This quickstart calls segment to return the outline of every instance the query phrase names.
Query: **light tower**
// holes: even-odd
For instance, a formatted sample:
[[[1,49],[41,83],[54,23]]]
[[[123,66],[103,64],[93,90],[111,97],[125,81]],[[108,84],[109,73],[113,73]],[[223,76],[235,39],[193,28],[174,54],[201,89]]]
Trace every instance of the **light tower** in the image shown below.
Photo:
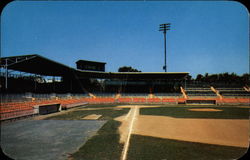
[[[164,37],[164,56],[165,54],[164,62],[163,71],[164,69],[166,73],[167,72],[166,57],[166,34],[167,30],[170,30],[170,23],[165,23],[167,24],[160,24],[160,26],[159,31],[163,31]]]

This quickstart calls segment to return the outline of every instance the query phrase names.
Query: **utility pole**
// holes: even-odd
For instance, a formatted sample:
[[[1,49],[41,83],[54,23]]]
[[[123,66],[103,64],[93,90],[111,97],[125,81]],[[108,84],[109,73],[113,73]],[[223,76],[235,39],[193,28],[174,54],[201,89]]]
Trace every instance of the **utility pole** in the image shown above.
[[[167,30],[170,30],[170,23],[165,23],[167,24],[160,24],[160,26],[159,31],[163,31],[164,37],[164,55],[165,55],[164,59],[164,63],[163,70],[165,70],[165,72],[167,72],[166,57],[166,34]]]

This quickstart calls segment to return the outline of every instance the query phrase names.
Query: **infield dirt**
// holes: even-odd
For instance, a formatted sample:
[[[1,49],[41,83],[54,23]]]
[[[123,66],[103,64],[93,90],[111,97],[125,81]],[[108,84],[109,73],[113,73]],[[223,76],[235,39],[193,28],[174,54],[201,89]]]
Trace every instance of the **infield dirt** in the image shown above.
[[[249,120],[233,119],[220,119],[184,118],[175,118],[167,116],[140,115],[138,114],[134,117],[135,121],[133,127],[132,134],[162,138],[186,141],[220,145],[228,146],[243,147],[249,147]],[[122,122],[122,123],[119,129],[121,136],[120,142],[125,142],[128,135],[128,127],[130,123],[132,117],[129,112],[128,115],[122,116],[115,119]],[[138,105],[136,109],[148,107],[150,106],[146,106]],[[122,108],[132,107],[134,106],[118,106]]]

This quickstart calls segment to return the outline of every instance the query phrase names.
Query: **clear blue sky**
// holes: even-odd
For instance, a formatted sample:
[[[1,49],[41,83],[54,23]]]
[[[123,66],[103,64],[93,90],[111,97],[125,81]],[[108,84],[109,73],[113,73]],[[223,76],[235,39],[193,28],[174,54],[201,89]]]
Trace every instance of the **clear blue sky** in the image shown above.
[[[249,17],[247,9],[241,4],[237,2],[221,1],[206,2],[202,1],[198,2],[189,2],[185,1],[181,2],[168,2],[164,1],[154,2],[80,2],[71,1],[65,2],[45,2],[18,1],[8,4],[4,9],[1,16],[1,56],[13,56],[27,54],[39,54],[53,60],[75,68],[75,62],[80,59],[106,62],[106,72],[117,72],[118,68],[122,66],[131,66],[144,72],[163,72],[162,66],[164,65],[164,44],[163,33],[158,31],[159,24],[171,22],[171,30],[167,32],[167,64],[169,72],[188,72],[195,78],[197,74],[213,73],[234,72],[240,75],[249,72]]]

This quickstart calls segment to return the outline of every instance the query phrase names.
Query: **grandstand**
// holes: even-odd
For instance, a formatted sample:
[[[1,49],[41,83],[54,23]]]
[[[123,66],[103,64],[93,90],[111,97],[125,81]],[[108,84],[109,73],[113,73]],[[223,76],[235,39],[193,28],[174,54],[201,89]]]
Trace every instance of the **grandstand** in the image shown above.
[[[187,96],[191,97],[192,96],[199,97],[197,96],[202,97],[213,97],[217,96],[216,94],[210,87],[206,87],[202,88],[197,87],[195,88],[185,88],[185,89]]]
[[[216,88],[216,90],[218,90],[221,95],[225,97],[248,97],[250,96],[250,92],[243,87],[239,88],[240,87],[234,88],[229,88],[223,87],[225,88]]]
[[[183,104],[187,103],[212,104],[249,104],[250,90],[248,86],[241,86],[233,87],[229,85],[223,86],[199,83],[186,83],[187,72],[116,72],[111,72],[79,70],[62,64],[38,55],[23,55],[21,56],[5,57],[1,58],[1,67],[6,71],[0,75],[1,83],[1,120],[9,119],[26,116],[50,113],[83,105],[88,103],[93,104],[107,103],[146,104]],[[54,79],[56,78],[61,80],[48,82],[44,77],[49,76]]]

